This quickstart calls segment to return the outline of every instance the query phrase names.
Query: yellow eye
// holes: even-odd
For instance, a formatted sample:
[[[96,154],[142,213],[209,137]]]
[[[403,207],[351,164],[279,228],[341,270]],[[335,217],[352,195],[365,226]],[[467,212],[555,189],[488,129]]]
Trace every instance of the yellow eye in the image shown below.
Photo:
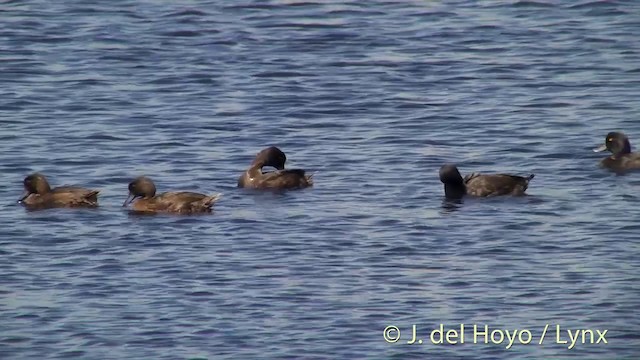
[[[613,138],[608,138],[607,141],[612,142],[613,140]]]

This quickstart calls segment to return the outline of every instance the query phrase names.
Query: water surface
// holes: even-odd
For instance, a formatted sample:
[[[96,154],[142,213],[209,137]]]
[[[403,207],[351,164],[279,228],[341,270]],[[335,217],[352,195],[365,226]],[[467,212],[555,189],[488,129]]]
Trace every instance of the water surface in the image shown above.
[[[163,1],[59,2],[35,0],[2,2],[0,29],[0,212],[0,357],[10,359],[258,359],[262,358],[329,359],[471,358],[478,359],[635,359],[640,353],[640,308],[638,175],[616,176],[596,167],[602,155],[591,152],[610,130],[624,130],[636,144],[640,143],[640,4],[634,1],[191,1],[172,4]],[[143,174],[153,178],[160,191],[185,190],[225,193],[212,216],[132,216],[121,208],[130,179]],[[445,203],[437,172],[445,162],[457,163],[461,171],[536,173],[525,198]],[[288,154],[288,166],[315,172],[315,188],[281,194],[245,192],[236,188],[236,179],[259,150],[274,143]],[[101,190],[101,209],[28,212],[16,204],[24,176],[37,170],[46,174],[53,185],[76,184]],[[462,324],[531,331],[534,339],[530,345],[478,344],[449,345],[408,345],[411,324],[426,334],[440,324],[453,328]],[[579,344],[569,351],[550,335],[538,346],[545,323],[571,329],[608,329],[607,344]],[[383,339],[383,329],[391,324],[401,328],[401,340],[391,345]]]

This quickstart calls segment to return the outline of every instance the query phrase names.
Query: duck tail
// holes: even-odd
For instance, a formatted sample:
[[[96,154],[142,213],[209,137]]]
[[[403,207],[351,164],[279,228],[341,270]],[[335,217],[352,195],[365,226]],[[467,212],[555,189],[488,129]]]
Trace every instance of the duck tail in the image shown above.
[[[535,174],[531,174],[526,177],[526,178],[528,182],[532,180],[535,176]]]
[[[200,203],[203,207],[210,208],[214,205],[215,202],[219,200],[222,196],[221,192],[210,196],[206,197],[200,201]]]
[[[309,174],[305,174],[305,176],[304,177],[308,185],[309,186],[313,186],[314,182],[313,179],[313,175],[314,177],[315,173],[311,173]]]
[[[84,201],[90,205],[97,206],[98,204],[98,200],[97,198],[100,191],[98,190],[94,190],[87,192],[83,197]]]

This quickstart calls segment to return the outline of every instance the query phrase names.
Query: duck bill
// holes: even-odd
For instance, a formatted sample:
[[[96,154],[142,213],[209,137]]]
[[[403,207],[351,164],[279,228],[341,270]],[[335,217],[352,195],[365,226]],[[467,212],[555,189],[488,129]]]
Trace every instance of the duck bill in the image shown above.
[[[594,152],[601,152],[607,150],[607,148],[606,144],[604,144],[598,147],[593,149]]]
[[[25,191],[23,195],[17,202],[19,203],[24,201],[30,194],[30,192],[26,191]]]
[[[125,207],[131,203],[135,198],[135,196],[133,194],[129,193],[126,199],[122,205],[122,207]]]

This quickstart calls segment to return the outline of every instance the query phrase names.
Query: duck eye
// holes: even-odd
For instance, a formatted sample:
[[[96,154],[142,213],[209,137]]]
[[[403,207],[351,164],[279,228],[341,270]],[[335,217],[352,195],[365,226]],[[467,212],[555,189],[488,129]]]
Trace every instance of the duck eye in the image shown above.
[[[608,138],[607,141],[612,142],[613,140],[613,138]]]

